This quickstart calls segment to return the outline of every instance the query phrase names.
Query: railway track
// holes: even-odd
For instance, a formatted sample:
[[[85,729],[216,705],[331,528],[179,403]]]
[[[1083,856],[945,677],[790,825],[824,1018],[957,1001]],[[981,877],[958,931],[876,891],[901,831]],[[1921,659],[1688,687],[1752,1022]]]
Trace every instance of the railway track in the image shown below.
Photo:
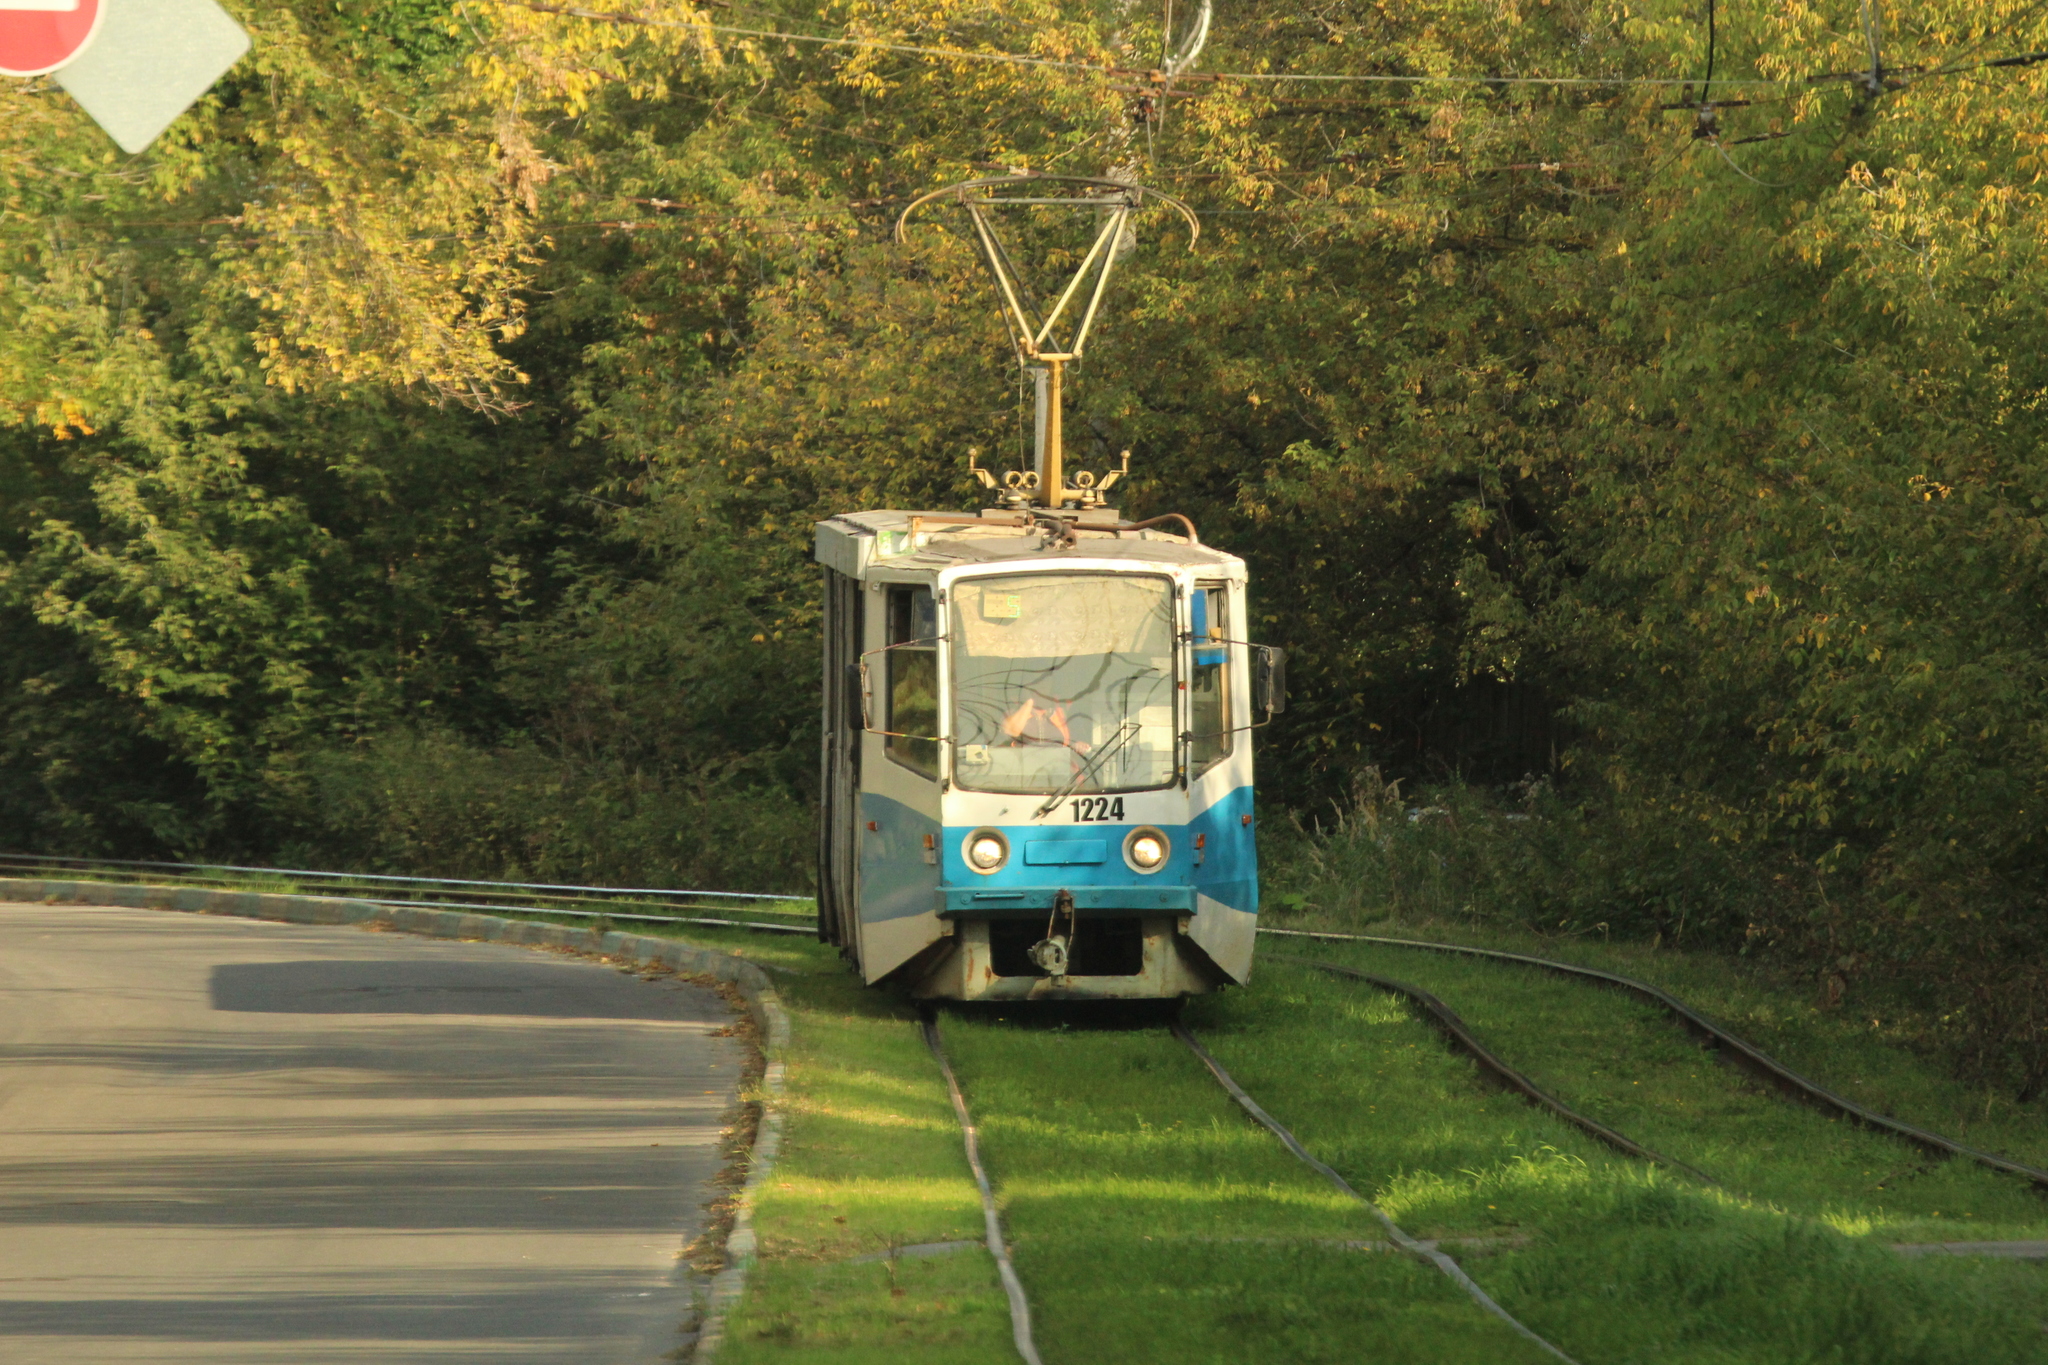
[[[1862,1106],[1810,1080],[1662,989],[1618,974],[1535,956],[1447,943],[1376,936],[1261,928],[1260,934],[1333,942],[1354,942],[1496,961],[1614,988],[1654,1004],[1727,1061],[1769,1083],[1781,1093],[1866,1128],[1894,1136],[1937,1155],[1961,1158],[2048,1189],[2048,1171],[1988,1152]],[[1710,1181],[1702,1172],[1643,1148],[1616,1132],[1572,1112],[1492,1054],[1443,1003],[1418,988],[1341,965],[1276,954],[1274,959],[1364,981],[1408,996],[1424,1006],[1426,1017],[1499,1081],[1611,1146],[1646,1160],[1678,1167]]]
[[[708,926],[810,936],[810,907],[799,897],[663,888],[622,888],[341,873],[326,871],[0,854],[0,876],[151,884],[348,897],[378,904],[576,919]],[[1666,991],[1618,974],[1533,956],[1423,940],[1262,928],[1260,933],[1303,943],[1347,943],[1481,959],[1621,991],[1655,1005],[1728,1061],[1768,1081],[1787,1096],[1939,1155],[1961,1158],[2048,1189],[2048,1171],[1965,1145],[1936,1132],[1872,1111],[1802,1076]],[[1444,1000],[1410,982],[1333,961],[1269,951],[1273,960],[1360,983],[1407,999],[1417,1014],[1505,1088],[1615,1150],[1714,1184],[1712,1176],[1577,1111],[1515,1068]],[[1305,1165],[1381,1223],[1389,1247],[1435,1268],[1479,1306],[1556,1360],[1571,1358],[1506,1312],[1440,1245],[1415,1239],[1301,1142],[1238,1084],[1192,1032],[1176,1019],[1169,1030],[1235,1103]],[[971,1113],[945,1053],[938,1017],[930,1014],[923,1035],[944,1077],[982,1198],[988,1249],[996,1261],[1010,1309],[1016,1351],[1030,1365],[1039,1365],[1025,1288],[1012,1262]]]
[[[1405,1232],[1382,1209],[1348,1183],[1338,1172],[1312,1155],[1290,1131],[1251,1098],[1183,1023],[1176,1020],[1171,1027],[1174,1036],[1189,1048],[1205,1068],[1243,1110],[1278,1139],[1297,1158],[1348,1197],[1360,1204],[1381,1224],[1391,1242],[1404,1253],[1427,1262],[1451,1279],[1473,1302],[1552,1357],[1576,1365],[1573,1358],[1518,1320],[1482,1289],[1455,1260],[1436,1247],[1426,1245]]]
[[[1654,1003],[1732,1063],[1772,1082],[1782,1094],[1937,1154],[1971,1160],[1990,1169],[2048,1188],[2048,1173],[1863,1107],[1803,1076],[1667,992],[1631,978],[1563,962],[1453,944],[1373,936],[1262,930],[1277,935],[1473,956],[1552,973],[1625,992]],[[1357,982],[1406,998],[1421,1017],[1501,1085],[1607,1145],[1634,1158],[1682,1171],[1705,1183],[1718,1184],[1707,1172],[1642,1145],[1619,1131],[1575,1111],[1508,1063],[1448,1004],[1420,986],[1339,963],[1269,952],[1270,959]],[[1333,1168],[1315,1156],[1293,1133],[1241,1086],[1187,1026],[1176,1018],[1168,1028],[1241,1109],[1327,1183],[1364,1208],[1381,1226],[1392,1249],[1434,1266],[1480,1307],[1554,1359],[1572,1360],[1563,1350],[1515,1318],[1437,1244],[1415,1239]],[[968,1106],[946,1058],[937,1013],[925,1015],[924,1037],[943,1071],[982,1194],[989,1250],[995,1255],[1012,1305],[1012,1323],[1020,1357],[1037,1365],[1025,1290],[1009,1257],[991,1183],[982,1162]],[[2034,1254],[2032,1242],[2022,1252],[1996,1245],[2008,1254]]]
[[[1419,1009],[1423,1018],[1478,1063],[1482,1070],[1502,1085],[1605,1144],[1632,1157],[1684,1171],[1709,1184],[1719,1183],[1698,1168],[1651,1150],[1609,1126],[1581,1114],[1516,1070],[1482,1042],[1467,1023],[1439,998],[1419,986],[1342,965],[1269,952],[1266,958],[1361,981],[1411,1000]]]
[[[685,924],[806,937],[815,933],[810,898],[790,895],[665,888],[627,888],[148,861],[0,853],[0,876],[202,887],[215,890],[280,889],[296,894],[342,897],[378,905],[657,924]],[[1724,1059],[1776,1087],[1780,1092],[1867,1128],[1891,1134],[1936,1155],[1963,1158],[2048,1189],[2048,1171],[1979,1149],[1862,1106],[1800,1074],[1667,992],[1627,976],[1530,955],[1428,940],[1261,927],[1260,935],[1309,941],[1358,943],[1494,961],[1590,982],[1631,994],[1657,1006]],[[1666,1156],[1571,1108],[1494,1053],[1450,1006],[1419,986],[1339,964],[1273,953],[1273,959],[1356,980],[1409,999],[1425,1019],[1500,1084],[1617,1151],[1715,1183],[1712,1176],[1685,1162]]]
[[[1168,1026],[1169,1033],[1189,1050],[1230,1098],[1300,1161],[1378,1221],[1394,1249],[1427,1264],[1450,1279],[1473,1303],[1555,1360],[1577,1365],[1573,1358],[1512,1315],[1490,1295],[1438,1243],[1421,1241],[1407,1233],[1381,1208],[1350,1184],[1340,1173],[1313,1155],[1291,1131],[1249,1095],[1177,1015]],[[927,1008],[922,1017],[922,1034],[940,1069],[962,1133],[966,1155],[978,1187],[984,1214],[987,1246],[996,1263],[1009,1304],[1015,1348],[1027,1365],[1042,1365],[1033,1336],[1027,1295],[1011,1260],[992,1185],[981,1158],[976,1127],[944,1047],[937,1010]]]

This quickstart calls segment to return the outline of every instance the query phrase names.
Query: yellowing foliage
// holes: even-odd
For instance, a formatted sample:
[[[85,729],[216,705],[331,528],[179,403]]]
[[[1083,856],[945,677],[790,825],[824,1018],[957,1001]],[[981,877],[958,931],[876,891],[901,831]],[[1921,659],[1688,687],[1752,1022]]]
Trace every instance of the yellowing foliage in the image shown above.
[[[108,694],[138,701],[155,741],[246,793],[324,727],[363,731],[467,707],[621,771],[765,773],[794,811],[810,700],[796,648],[815,621],[807,524],[849,506],[965,503],[965,451],[1018,458],[1025,397],[974,255],[938,215],[905,246],[889,230],[909,199],[945,181],[1017,168],[1142,178],[1203,214],[1196,252],[1143,218],[1071,394],[1076,468],[1135,451],[1131,511],[1184,511],[1255,563],[1259,635],[1294,648],[1298,705],[1265,738],[1274,798],[1319,802],[1371,769],[1518,776],[1557,764],[1588,812],[1675,833],[1657,847],[1761,850],[1786,885],[1854,889],[1903,962],[1924,947],[1912,925],[1991,905],[1977,955],[2048,953],[2021,930],[2048,900],[2048,641],[2046,165],[2048,10],[2023,0],[1720,7],[1712,62],[1697,0],[1320,0],[1305,8],[1224,7],[1194,72],[1162,78],[1164,6],[857,0],[738,9],[665,0],[299,0],[236,4],[258,42],[252,57],[145,157],[123,161],[49,82],[0,86],[0,410],[19,520],[0,532],[5,601],[85,652]],[[498,451],[547,512],[505,513],[461,619],[394,625],[383,603],[414,561],[376,538],[424,500],[419,450],[477,477]],[[1016,223],[1018,250],[1049,277],[1072,265],[1083,232]],[[582,681],[503,703],[492,689],[521,650]],[[570,507],[626,541],[583,562],[546,536]],[[1631,866],[1610,901],[1691,905],[1696,888]],[[447,488],[442,544],[466,548],[474,508]],[[341,574],[346,534],[378,545]],[[721,656],[675,624],[710,620]],[[421,641],[471,640],[459,664]],[[357,658],[334,640],[397,640]]]

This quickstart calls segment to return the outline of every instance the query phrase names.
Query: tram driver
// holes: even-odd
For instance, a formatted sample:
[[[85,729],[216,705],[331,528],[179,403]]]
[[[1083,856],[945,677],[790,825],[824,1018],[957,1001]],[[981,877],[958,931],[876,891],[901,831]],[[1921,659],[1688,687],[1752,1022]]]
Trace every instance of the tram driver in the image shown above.
[[[1000,726],[1001,731],[1015,747],[1030,744],[1057,744],[1071,749],[1075,754],[1085,756],[1093,748],[1087,741],[1074,739],[1065,704],[1044,705],[1035,697],[1028,694],[1017,708],[1006,715]]]

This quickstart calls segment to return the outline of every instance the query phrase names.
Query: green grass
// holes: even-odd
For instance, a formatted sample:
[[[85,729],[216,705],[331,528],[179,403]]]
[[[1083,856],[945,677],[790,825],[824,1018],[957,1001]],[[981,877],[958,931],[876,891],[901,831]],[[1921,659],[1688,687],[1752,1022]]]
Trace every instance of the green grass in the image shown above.
[[[1921,1153],[1768,1094],[1698,1049],[1666,1017],[1618,993],[1519,969],[1404,950],[1266,940],[1265,948],[1337,960],[1414,982],[1440,994],[1510,1061],[1581,1109],[1719,1178],[1715,1187],[1626,1158],[1487,1083],[1394,995],[1265,957],[1252,988],[1190,1002],[1185,1015],[1224,1064],[1310,1146],[1418,1236],[1486,1239],[1453,1253],[1509,1309],[1587,1365],[1971,1365],[2048,1360],[2048,1270],[2037,1264],[1897,1256],[1888,1242],[2048,1236],[2048,1202],[2017,1180]],[[1233,1107],[1152,1011],[952,1010],[946,1036],[979,1123],[1047,1363],[1374,1361],[1486,1365],[1542,1359],[1427,1266],[1377,1250],[1378,1225],[1304,1169]],[[906,1000],[859,986],[829,949],[806,939],[680,925],[659,931],[745,956],[773,972],[792,1016],[784,1155],[756,1206],[761,1255],[722,1356],[736,1365],[1013,1361],[1009,1321],[991,1259],[977,1247],[929,1258],[891,1257],[895,1248],[980,1239],[980,1210],[951,1109]],[[2037,1163],[2048,1154],[2039,1114],[1959,1085],[1885,1026],[1815,1009],[1802,994],[1728,959],[1493,934],[1485,941],[1621,970],[1667,987],[1823,1082],[1904,1117]],[[1433,926],[1415,932],[1471,940],[1474,932]]]
[[[1362,1347],[1387,1361],[1537,1361],[1543,1356],[1479,1310],[1434,1270],[1398,1256],[1344,1246],[1379,1237],[1378,1226],[1247,1121],[1163,1027],[1158,1013],[1111,1028],[1059,1027],[1057,1014],[965,1012],[945,1017],[946,1041],[976,1113],[1047,1361],[1356,1361]],[[1014,1361],[1006,1307],[990,1259],[978,1249],[930,1259],[855,1263],[896,1246],[980,1238],[979,1205],[939,1076],[914,1027],[916,1012],[891,993],[860,989],[826,950],[806,941],[691,928],[689,940],[742,953],[772,970],[793,1018],[785,1153],[756,1211],[762,1256],[721,1358],[733,1362],[866,1361]]]
[[[1309,1146],[1417,1235],[1521,1238],[1527,1244],[1470,1261],[1471,1272],[1512,1311],[1581,1360],[1723,1363],[2026,1361],[2048,1358],[2048,1277],[2037,1265],[1900,1257],[1882,1243],[1921,1224],[1885,1215],[1881,1202],[1855,1200],[1849,1163],[1892,1145],[1748,1089],[1741,1077],[1699,1056],[1669,1024],[1615,1042],[1594,1027],[1626,1000],[1590,987],[1554,994],[1458,975],[1456,958],[1391,963],[1354,948],[1342,957],[1434,989],[1522,1069],[1598,1115],[1685,1160],[1714,1156],[1733,1166],[1718,1189],[1646,1167],[1483,1083],[1472,1063],[1450,1052],[1395,998],[1361,984],[1266,960],[1253,990],[1194,1003],[1188,1016],[1223,1063]],[[1979,1178],[1975,1169],[1943,1173],[1977,1202],[1961,1236],[1976,1237],[1995,1210],[2012,1236],[2041,1227],[2042,1202],[2006,1177]],[[1643,1101],[1632,1065],[1661,1055],[1665,1089]],[[1628,1127],[1674,1096],[1695,1106],[1644,1132]],[[1758,1131],[1773,1137],[1761,1155],[1741,1151]],[[1584,1087],[1561,1083],[1570,1063]],[[1422,1359],[1483,1359],[1444,1353]]]
[[[831,949],[808,939],[689,926],[655,931],[741,955],[769,969],[792,1019],[783,1153],[755,1208],[761,1255],[719,1358],[727,1365],[757,1362],[901,1365],[907,1353],[932,1365],[1013,1360],[1007,1304],[990,1257],[979,1248],[928,1258],[891,1257],[891,1249],[982,1238],[982,1211],[944,1084],[915,1026],[916,1011],[895,994],[862,988]]]
[[[1284,945],[1420,983],[1442,995],[1518,1067],[1641,1140],[1714,1171],[1718,1189],[1626,1159],[1488,1084],[1392,995],[1267,958],[1252,989],[1191,1002],[1185,1015],[1227,1067],[1306,1142],[1418,1236],[1490,1239],[1493,1247],[1453,1251],[1507,1308],[1588,1365],[1670,1361],[1685,1365],[1954,1365],[2048,1360],[2048,1273],[2038,1264],[1897,1256],[1887,1242],[2048,1235],[2048,1205],[2015,1180],[1921,1155],[1768,1094],[1696,1049],[1670,1021],[1616,993],[1513,969],[1394,949]],[[950,1011],[946,1039],[980,1126],[1047,1363],[1380,1361],[1483,1365],[1541,1359],[1425,1265],[1354,1245],[1377,1240],[1378,1227],[1251,1126],[1152,1014],[1010,1009]],[[789,1147],[758,1216],[764,1252],[727,1349],[739,1363],[1014,1360],[1001,1294],[985,1253],[856,1264],[891,1245],[979,1238],[979,1214],[950,1111],[907,1006],[888,993],[862,990],[814,943],[691,930],[690,939],[736,950],[776,970],[796,1022]],[[1975,1102],[1923,1059],[1714,961],[1609,949],[1598,964],[1653,977],[1834,1085],[1836,1063],[1931,1109],[1907,1115],[1938,1126],[1939,1103]]]
[[[1405,1257],[1344,1247],[1382,1235],[1366,1211],[1328,1186],[1246,1118],[1163,1026],[1161,1018],[1074,1009],[959,1013],[946,1021],[948,1040],[1003,1194],[1018,1270],[1031,1294],[1041,1350],[1048,1361],[1185,1362],[1236,1361],[1538,1361],[1545,1357],[1478,1308],[1435,1270]]]
[[[2048,1198],[2025,1182],[1961,1160],[1948,1160],[1793,1102],[1719,1062],[1660,1010],[1622,993],[1524,968],[1385,946],[1266,941],[1267,948],[1358,967],[1423,986],[1446,999],[1508,1060],[1571,1105],[1667,1155],[1699,1167],[1729,1188],[1888,1242],[2048,1237]],[[1617,971],[1661,986],[1816,1081],[1874,1109],[1979,1147],[2048,1169],[2048,1105],[2027,1105],[1957,1082],[1937,1058],[1908,1048],[1879,1022],[1827,1010],[1723,958],[1590,943],[1555,944],[1494,932],[1485,944]],[[1382,926],[1391,936],[1471,941],[1472,935],[1442,927],[1411,931]]]

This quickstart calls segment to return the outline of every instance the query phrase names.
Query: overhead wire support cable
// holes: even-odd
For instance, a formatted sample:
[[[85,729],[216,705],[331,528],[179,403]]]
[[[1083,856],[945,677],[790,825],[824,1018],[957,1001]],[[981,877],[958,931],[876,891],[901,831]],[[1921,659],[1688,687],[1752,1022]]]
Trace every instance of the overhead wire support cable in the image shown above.
[[[1721,139],[1716,136],[1710,136],[1705,139],[1712,145],[1719,156],[1728,166],[1744,179],[1761,188],[1770,189],[1785,189],[1794,187],[1801,182],[1797,179],[1786,181],[1765,181],[1745,170],[1729,156]],[[1739,140],[1745,142],[1768,140],[1763,138],[1748,138]]]
[[[1285,82],[1611,89],[1638,87],[1685,89],[1698,83],[1692,77],[1335,73],[1289,71],[1180,73],[990,49],[952,48],[857,36],[815,34],[681,21],[532,0],[496,0],[503,4],[540,13],[607,23],[673,29],[829,47],[844,47],[961,61],[974,61],[1142,78],[1169,78],[1184,82]],[[2048,60],[2048,50],[1935,68],[1897,67],[1888,72],[1893,78],[1912,75],[1923,79],[1971,70],[2034,65]],[[1725,87],[1781,89],[1839,81],[1868,82],[1870,72],[1862,70],[1783,78],[1717,78],[1714,83]]]
[[[600,22],[662,28],[835,47],[849,47],[947,59],[1051,68],[1133,77],[1167,76],[1184,81],[1303,81],[1333,83],[1449,84],[1612,88],[1629,86],[1684,87],[1695,83],[1689,78],[1479,75],[1452,75],[1280,72],[1237,72],[1171,73],[1150,69],[986,49],[950,48],[857,36],[813,34],[671,20],[536,0],[496,0],[500,3],[536,12]],[[1742,79],[1720,83],[1775,88],[1788,84],[1782,80]]]
[[[1884,93],[1887,87],[1884,77],[1881,48],[1881,15],[1879,9],[1880,0],[1861,0],[1861,10],[1869,54],[1869,70],[1863,82],[1867,94],[1874,98]]]
[[[2014,68],[2040,64],[2048,61],[2048,50],[2039,50],[1970,63],[1963,63],[1923,70],[1907,67],[1894,69],[1894,74],[1912,74],[1921,80],[1963,73],[1968,71],[1998,68]]]
[[[1713,83],[1716,54],[1717,27],[1716,18],[1716,0],[1707,0],[1707,33],[1708,39],[1706,69],[1702,87],[1700,106],[1703,120],[1711,122],[1714,108],[1711,99],[1711,88]]]

